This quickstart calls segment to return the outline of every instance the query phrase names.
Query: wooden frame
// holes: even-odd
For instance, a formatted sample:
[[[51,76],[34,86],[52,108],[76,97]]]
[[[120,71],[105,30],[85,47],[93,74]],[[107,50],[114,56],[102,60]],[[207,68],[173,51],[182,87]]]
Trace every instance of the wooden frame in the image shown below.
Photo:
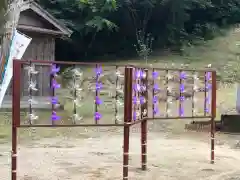
[[[31,2],[28,1],[24,3],[23,4],[21,7],[21,12],[31,9],[32,10],[37,14],[42,17],[42,18],[46,20],[59,30],[63,36],[64,35],[70,37],[72,33],[73,32],[69,29],[62,23],[45,10],[38,4],[35,2],[31,1]],[[27,28],[25,27],[24,27],[25,29]],[[21,26],[20,27],[21,29]],[[45,32],[46,34],[46,31]]]

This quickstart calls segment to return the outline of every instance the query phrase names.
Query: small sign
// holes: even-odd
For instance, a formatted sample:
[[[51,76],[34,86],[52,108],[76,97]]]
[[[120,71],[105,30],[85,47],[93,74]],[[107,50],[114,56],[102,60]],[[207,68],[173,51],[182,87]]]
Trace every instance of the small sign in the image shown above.
[[[16,30],[15,30],[11,43],[9,54],[9,56],[7,57],[2,57],[1,64],[1,74],[0,97],[0,108],[4,97],[8,87],[11,81],[13,74],[13,59],[21,59],[26,50],[32,39],[33,38],[28,37],[25,35]]]

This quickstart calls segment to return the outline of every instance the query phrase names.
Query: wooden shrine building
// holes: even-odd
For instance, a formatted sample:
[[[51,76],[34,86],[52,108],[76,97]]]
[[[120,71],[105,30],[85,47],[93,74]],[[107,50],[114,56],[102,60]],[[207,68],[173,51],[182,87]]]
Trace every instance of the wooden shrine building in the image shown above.
[[[64,36],[71,37],[72,31],[70,30],[35,2],[25,2],[21,7],[21,11],[17,29],[21,32],[32,38],[32,40],[25,53],[22,59],[27,60],[55,60],[55,39],[60,38]],[[49,96],[49,84],[50,80],[49,77],[49,73],[44,73],[49,71],[48,67],[38,67],[39,74],[37,77],[38,87],[39,91],[34,95],[40,98],[45,98],[43,97]],[[3,108],[11,108],[11,93],[12,95],[11,84],[3,101]],[[27,86],[28,88],[27,80],[28,82],[27,72],[23,76],[24,86],[22,89],[22,100],[25,101],[28,91]]]

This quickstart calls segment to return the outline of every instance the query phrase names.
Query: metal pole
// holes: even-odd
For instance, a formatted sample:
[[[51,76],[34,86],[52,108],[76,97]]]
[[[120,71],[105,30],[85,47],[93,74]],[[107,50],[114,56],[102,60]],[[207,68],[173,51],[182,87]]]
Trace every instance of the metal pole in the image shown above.
[[[147,168],[147,120],[143,120],[141,123],[141,166],[142,170],[146,170]],[[148,70],[146,69],[142,70],[146,73],[146,75],[145,79],[142,79],[142,81],[141,85],[146,87],[146,91],[142,92],[141,96],[143,96],[144,97],[146,102],[145,103],[141,105],[141,119],[146,118],[148,117]],[[144,114],[144,110],[147,110],[146,113],[147,114]]]

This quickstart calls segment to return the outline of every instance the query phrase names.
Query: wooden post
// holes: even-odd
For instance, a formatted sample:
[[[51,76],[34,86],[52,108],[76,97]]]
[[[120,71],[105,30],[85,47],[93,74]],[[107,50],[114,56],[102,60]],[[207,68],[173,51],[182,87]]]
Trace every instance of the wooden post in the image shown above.
[[[129,162],[129,147],[130,129],[130,124],[132,120],[132,80],[132,75],[133,69],[129,67],[125,67],[125,73],[124,92],[124,135],[123,154],[123,180],[128,180]]]
[[[17,127],[21,126],[20,125],[20,97],[21,81],[21,62],[17,60],[14,60],[13,63],[13,77],[12,100],[12,144],[11,165],[11,180],[17,180]]]
[[[212,94],[211,111],[211,164],[214,164],[215,154],[215,126],[216,109],[216,91],[217,93],[216,88],[217,90],[216,85],[216,71],[215,71],[213,72],[212,73]]]

